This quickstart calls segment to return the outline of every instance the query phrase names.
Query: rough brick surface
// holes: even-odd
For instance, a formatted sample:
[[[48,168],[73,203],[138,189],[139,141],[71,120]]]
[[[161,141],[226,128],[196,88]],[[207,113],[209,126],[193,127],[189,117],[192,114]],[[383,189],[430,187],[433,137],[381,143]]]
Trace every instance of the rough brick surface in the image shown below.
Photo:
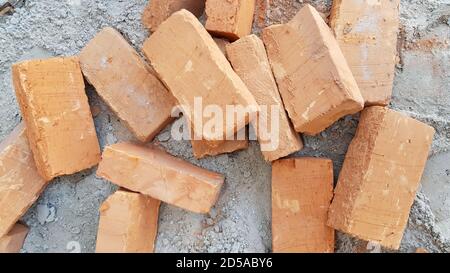
[[[297,132],[303,132],[307,134],[314,135],[324,130],[340,118],[346,115],[355,113],[362,110],[364,102],[356,82],[332,32],[316,10],[309,5],[305,5],[290,22],[284,25],[274,25],[263,30],[263,38],[278,86],[287,111]]]
[[[171,112],[177,102],[170,93],[151,71],[150,67],[140,58],[138,54],[116,30],[108,27],[98,33],[86,46],[80,54],[80,63],[83,73],[89,82],[96,88],[97,92],[116,114],[130,129],[140,141],[145,142],[152,140],[157,133],[172,121]]]
[[[14,225],[26,212],[38,198],[40,194],[48,183],[38,174],[30,147],[26,136],[25,127],[22,122],[5,140],[0,143],[0,237],[7,234]]]
[[[191,141],[194,156],[198,159],[208,156],[215,156],[220,154],[229,153],[237,151],[246,149],[249,147],[249,143],[248,139],[238,140],[237,139],[238,132],[234,137],[234,140],[216,141],[194,140],[193,138]],[[244,128],[240,130],[247,130]]]
[[[397,38],[399,27],[399,8],[400,0],[355,1],[334,0],[330,20],[331,27],[334,32],[343,53],[357,82],[361,92],[365,100],[366,105],[387,105],[391,97],[395,70],[397,47]]]
[[[160,201],[141,194],[122,190],[119,190],[109,197],[102,205],[100,209],[100,219],[97,237],[96,252],[99,253],[152,253],[154,250],[155,239],[157,234],[158,220]]]
[[[27,134],[38,171],[47,181],[58,176],[72,174],[96,165],[100,159],[100,149],[85,90],[84,82],[77,57],[67,57],[65,58],[56,58],[28,61],[12,65],[13,81],[18,101],[27,130]]]
[[[5,235],[0,237],[0,253],[19,253],[22,247],[29,230],[29,228],[22,224],[18,223],[13,226],[13,227],[8,234]]]
[[[219,48],[226,57],[226,46],[231,43],[228,40],[220,38],[213,38],[213,39]]]
[[[257,134],[259,142],[271,147],[263,149],[262,153],[266,161],[272,161],[288,155],[302,149],[303,144],[297,132],[295,132],[285,111],[283,103],[279,94],[277,86],[272,73],[263,42],[255,35],[250,35],[240,39],[226,47],[227,51],[227,55],[235,71],[239,75],[255,98],[260,107],[267,107],[267,112],[260,112],[259,118],[266,121],[259,124],[267,124],[267,128],[261,128]],[[270,132],[275,129],[271,128],[272,118],[279,124],[279,129],[275,134],[279,141],[277,141],[268,135],[264,135],[265,132]],[[271,107],[278,107],[279,112],[277,116],[272,115]]]
[[[222,175],[200,168],[180,159],[172,156],[154,147],[147,148],[127,143],[119,143],[105,148],[102,160],[97,171],[97,175],[127,189],[145,194],[162,201],[194,212],[203,213],[207,213],[217,200],[224,178]]]
[[[211,37],[196,18],[185,9],[175,13],[159,26],[157,31],[145,42],[143,50],[161,79],[168,87],[180,104],[190,124],[207,124],[211,119],[202,116],[201,109],[195,109],[194,97],[201,98],[203,107],[214,105],[223,111],[223,128],[217,130],[217,133],[210,133],[203,130],[195,130],[195,134],[209,141],[222,140],[228,135],[232,135],[243,127],[256,116],[257,104],[245,85],[233,70],[230,64]],[[252,107],[248,114],[244,116],[245,122],[226,122],[226,105],[240,105],[245,108]]]
[[[221,0],[206,0],[206,7],[205,11],[207,18],[205,26],[207,30],[216,36],[224,37],[232,41],[250,34],[251,33],[255,7],[255,0],[229,0],[225,1]]]
[[[202,15],[204,11],[205,4],[205,0],[151,0],[144,10],[142,17],[142,22],[145,27],[149,29],[153,32],[156,31],[157,27],[173,13],[182,9],[186,9],[198,17]]]
[[[326,225],[328,209],[333,195],[333,168],[331,160],[326,159],[308,158],[296,158],[275,161],[272,165],[272,230],[273,252],[321,253],[324,252],[334,252],[334,230]]]
[[[328,224],[334,228],[353,235],[362,239],[379,243],[385,247],[397,249],[399,247],[408,218],[424,168],[433,138],[434,132],[433,128],[418,121],[383,107],[375,106],[364,109],[357,132],[348,150],[335,192],[334,199],[330,208]]]

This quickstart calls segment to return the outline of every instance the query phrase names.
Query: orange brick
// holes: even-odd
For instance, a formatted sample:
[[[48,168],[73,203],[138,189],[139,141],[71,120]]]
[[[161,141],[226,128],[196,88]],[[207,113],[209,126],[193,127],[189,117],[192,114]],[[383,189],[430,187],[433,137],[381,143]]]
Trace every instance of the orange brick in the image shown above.
[[[272,234],[273,252],[321,253],[326,252],[334,252],[334,230],[326,226],[328,209],[333,195],[333,168],[331,160],[326,159],[308,158],[296,158],[275,161],[272,165]]]
[[[100,219],[97,237],[96,252],[99,253],[150,253],[154,252],[154,246],[157,233],[160,201],[141,194],[122,190],[119,190],[109,197],[102,205],[100,209]]]
[[[349,147],[335,192],[335,196],[330,208],[328,224],[334,228],[368,241],[372,241],[389,248],[398,249],[425,165],[434,134],[434,128],[389,109],[383,107],[375,106],[365,109],[361,115],[360,122],[356,135]]]
[[[333,34],[320,15],[311,5],[305,5],[290,22],[284,25],[274,25],[263,30],[263,38],[282,99],[296,131],[312,135],[321,132],[343,116],[356,113],[362,110],[364,102],[355,80]]]
[[[27,134],[38,171],[47,181],[58,176],[72,174],[97,165],[100,159],[100,150],[96,133],[85,90],[84,82],[77,57],[67,57],[65,58],[55,58],[44,60],[27,61],[13,65],[13,80],[16,94],[27,129]]]
[[[172,156],[154,147],[147,148],[128,143],[119,143],[105,148],[102,160],[97,171],[97,175],[127,189],[145,194],[162,201],[194,212],[203,213],[207,213],[217,200],[224,178],[222,175],[200,168],[180,159]]]
[[[233,41],[238,39],[251,33],[253,20],[255,9],[255,0],[229,0],[225,1],[221,0],[207,0],[205,11],[207,18],[205,26],[207,30],[216,36],[223,37]]]
[[[285,111],[283,103],[278,91],[278,89],[272,73],[263,42],[255,35],[249,35],[227,46],[227,55],[235,71],[239,75],[255,98],[259,106],[267,106],[267,113],[260,112],[259,118],[266,121],[267,128],[261,128],[263,133],[265,130],[272,131],[271,124],[272,119],[276,119],[279,125],[279,129],[276,133],[278,138],[278,144],[275,139],[258,132],[259,143],[264,143],[272,147],[266,151],[261,151],[266,161],[272,161],[288,155],[302,149],[303,144],[297,132],[295,132]],[[272,116],[271,111],[271,106],[279,106],[279,112],[278,116]]]
[[[13,227],[10,232],[6,235],[0,237],[0,253],[19,253],[22,247],[29,230],[26,226],[19,223],[18,223],[13,226]]]
[[[219,38],[213,38],[214,41],[217,45],[223,54],[226,56],[226,46],[231,43],[227,40]]]
[[[175,13],[159,26],[157,31],[145,42],[143,50],[157,73],[181,105],[184,114],[191,124],[206,124],[212,119],[202,117],[200,109],[195,109],[194,98],[202,98],[203,107],[214,105],[223,110],[223,127],[215,134],[203,131],[194,133],[202,139],[210,141],[224,140],[227,135],[232,135],[241,129],[257,115],[257,104],[245,85],[234,71],[226,58],[195,16],[184,10]],[[245,108],[251,108],[244,117],[245,122],[226,122],[226,105],[239,105]],[[194,114],[195,110],[201,114]]]
[[[38,198],[41,193],[44,189],[47,183],[37,172],[34,160],[27,140],[24,123],[21,123],[5,140],[0,143],[0,237],[6,235],[14,225],[26,212]]]
[[[116,114],[136,136],[142,142],[150,141],[165,127],[172,121],[171,112],[176,103],[175,99],[159,80],[152,74],[149,66],[140,58],[138,54],[116,30],[108,27],[97,34],[80,53],[80,62],[83,73],[89,82],[96,88],[97,92]]]
[[[399,8],[400,0],[356,1],[352,1],[334,0],[330,20],[331,27],[334,32],[343,53],[357,82],[361,92],[365,100],[366,105],[387,105],[391,98],[393,83],[395,72],[395,65],[397,61],[397,38],[399,27]]]
[[[237,140],[238,133],[234,135],[234,140],[216,141],[195,140],[191,140],[193,151],[194,156],[198,159],[208,156],[215,156],[221,154],[227,153],[231,153],[237,151],[246,149],[249,147],[249,143],[248,139],[241,140]],[[240,130],[247,130],[244,128]]]
[[[157,27],[173,13],[182,9],[186,9],[198,17],[202,15],[204,11],[205,5],[205,0],[151,0],[149,4],[146,7],[142,15],[142,21],[144,26],[149,29],[153,32],[156,31]]]

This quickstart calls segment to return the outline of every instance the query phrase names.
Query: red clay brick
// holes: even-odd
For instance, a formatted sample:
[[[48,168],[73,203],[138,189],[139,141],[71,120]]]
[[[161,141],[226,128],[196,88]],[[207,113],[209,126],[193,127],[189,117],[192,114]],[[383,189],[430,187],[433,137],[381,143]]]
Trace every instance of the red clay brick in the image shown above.
[[[329,252],[334,252],[334,230],[326,225],[328,209],[333,195],[333,168],[331,160],[326,159],[308,158],[297,158],[293,159],[284,159],[273,162],[272,167],[272,232],[273,252],[290,252],[305,253],[312,252],[316,253]]]
[[[372,241],[389,248],[398,249],[425,165],[434,134],[434,129],[425,124],[384,107],[374,106],[365,109],[361,115],[360,122],[356,135],[349,147],[335,192],[334,199],[330,208],[328,224],[334,228],[368,241]]]
[[[1,237],[0,238],[0,253],[19,253],[22,247],[29,230],[26,226],[19,223],[18,223],[13,226],[13,227],[8,234]]]
[[[120,186],[133,191],[145,194],[162,201],[194,212],[203,213],[207,213],[217,200],[224,178],[222,175],[200,168],[180,159],[174,157],[155,147],[143,147],[128,143],[120,143],[106,147],[100,164],[97,173],[98,176],[107,179]]]
[[[38,198],[41,193],[44,189],[47,183],[38,173],[35,164],[27,139],[24,124],[21,122],[7,138],[0,143],[0,237],[6,235],[14,225],[26,212]]]
[[[236,75],[228,61],[210,36],[197,19],[185,9],[175,13],[159,26],[157,31],[145,42],[143,51],[160,77],[181,105],[185,115],[190,123],[194,124],[194,116],[200,116],[195,122],[206,124],[210,119],[194,114],[194,98],[202,98],[203,106],[215,105],[223,111],[223,130],[218,130],[217,134],[206,132],[193,132],[202,139],[210,141],[224,140],[227,135],[232,135],[241,129],[256,116],[258,110],[256,101],[240,78]],[[239,105],[246,108],[252,108],[244,117],[245,122],[226,122],[226,105]]]
[[[207,30],[215,36],[224,37],[232,41],[236,40],[251,33],[255,9],[255,0],[229,0],[225,1],[221,0],[207,0],[205,11],[207,18],[205,26]]]
[[[72,174],[97,165],[100,159],[100,150],[92,116],[90,110],[78,58],[74,57],[56,58],[28,61],[13,65],[13,81],[20,108],[26,125],[28,138],[38,171],[48,181],[57,176]]]
[[[265,136],[260,133],[257,134],[260,143],[272,146],[269,150],[261,151],[266,161],[272,161],[288,155],[302,149],[304,145],[297,132],[295,132],[285,111],[284,106],[271,70],[263,42],[255,35],[250,35],[240,39],[226,47],[227,51],[227,55],[235,71],[239,75],[255,98],[257,103],[261,106],[266,106],[270,112],[270,107],[275,106],[279,106],[279,112],[278,116],[272,116],[271,112],[264,113],[260,113],[259,118],[267,121],[267,130],[272,131],[271,124],[272,119],[277,119],[279,125],[279,129],[276,133],[278,138],[278,142],[269,136]],[[260,130],[264,132],[266,128]]]
[[[199,17],[203,14],[205,6],[205,0],[151,0],[149,4],[146,7],[142,15],[142,19],[143,25],[147,28],[152,32],[156,31],[157,27],[173,13],[182,9],[186,9],[198,17]]]
[[[366,105],[387,105],[391,97],[395,72],[395,65],[397,62],[397,38],[399,27],[399,8],[400,0],[356,1],[352,1],[334,0],[330,20],[331,27],[339,43],[341,49],[359,86],[361,92],[365,100]]]
[[[237,141],[238,133],[236,133],[233,140],[218,141],[214,141],[196,140],[192,139],[191,142],[194,156],[198,159],[203,158],[207,156],[214,156],[226,153],[231,153],[237,151],[246,149],[249,147],[249,143],[248,139],[238,140]],[[240,130],[246,130],[246,127]]]
[[[150,253],[154,252],[154,246],[157,233],[160,201],[144,195],[137,193],[119,190],[108,198],[102,205],[100,209],[100,219],[97,237],[96,252],[99,253]]]
[[[263,38],[282,99],[296,131],[312,135],[321,132],[343,116],[356,113],[362,110],[364,102],[356,82],[333,34],[320,15],[311,5],[305,5],[290,22],[284,25],[274,25],[263,30]]]
[[[152,141],[153,137],[172,121],[171,112],[177,102],[170,93],[151,71],[150,67],[140,58],[138,54],[118,32],[112,28],[107,27],[97,34],[86,46],[80,54],[80,62],[83,73],[89,82],[96,88],[97,92],[116,114],[136,136],[142,142]]]

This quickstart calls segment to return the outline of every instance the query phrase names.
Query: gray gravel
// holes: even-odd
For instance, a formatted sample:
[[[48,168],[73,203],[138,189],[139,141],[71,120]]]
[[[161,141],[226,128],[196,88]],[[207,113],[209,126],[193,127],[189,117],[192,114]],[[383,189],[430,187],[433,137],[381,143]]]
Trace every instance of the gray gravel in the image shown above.
[[[423,247],[434,252],[445,252],[450,250],[450,214],[448,196],[450,192],[450,115],[449,30],[450,0],[402,0],[401,12],[402,34],[399,40],[401,52],[395,80],[394,95],[391,107],[435,126],[437,132],[430,157],[423,180],[423,186],[414,204],[400,251],[411,252],[417,247]],[[249,149],[241,152],[199,160],[193,158],[190,143],[172,140],[168,132],[170,126],[157,137],[155,142],[164,147],[171,153],[195,164],[226,175],[226,184],[216,207],[207,215],[193,214],[168,205],[162,205],[156,251],[161,252],[267,252],[271,250],[270,211],[270,165],[264,162],[257,143],[252,142]],[[21,120],[11,83],[10,65],[23,59],[75,55],[102,27],[111,26],[119,30],[138,50],[148,35],[140,23],[140,14],[148,1],[142,0],[61,0],[28,0],[11,15],[0,17],[0,140],[4,139]],[[94,252],[99,206],[117,187],[96,177],[94,168],[71,176],[57,178],[51,183],[38,201],[22,219],[31,227],[22,252]],[[305,138],[306,148],[296,156],[321,156],[333,159],[336,179],[347,148],[355,132],[359,115],[345,117],[319,136]],[[134,138],[98,97],[91,86],[86,89],[92,106],[99,110],[95,123],[102,147],[120,141],[129,140]],[[282,3],[269,10],[268,23],[275,22],[292,14],[306,2],[312,3],[322,12],[327,13],[331,1],[276,1]],[[337,251],[344,252],[355,251],[360,241],[338,232]],[[422,41],[433,38],[440,42],[423,45]]]

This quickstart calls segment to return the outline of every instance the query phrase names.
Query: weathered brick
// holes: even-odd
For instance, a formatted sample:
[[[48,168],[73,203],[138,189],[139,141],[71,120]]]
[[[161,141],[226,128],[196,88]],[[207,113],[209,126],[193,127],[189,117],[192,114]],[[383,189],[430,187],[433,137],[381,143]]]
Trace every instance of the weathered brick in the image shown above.
[[[38,173],[35,164],[27,139],[24,124],[20,123],[7,138],[0,143],[0,237],[6,235],[14,225],[26,212],[38,198],[41,193],[44,189],[47,183]]]
[[[82,72],[90,83],[95,87],[97,92],[116,114],[136,136],[140,141],[145,142],[149,141],[173,120],[171,116],[172,110],[177,103],[170,93],[151,71],[150,67],[140,58],[138,54],[118,32],[112,28],[108,27],[98,33],[85,47],[80,54],[80,61]]]
[[[215,36],[224,37],[233,41],[250,34],[251,33],[253,20],[255,9],[255,0],[229,0],[225,1],[221,0],[207,0],[205,11],[207,18],[205,26],[207,30]]]
[[[73,57],[27,61],[13,65],[13,81],[20,108],[27,128],[26,132],[38,171],[48,181],[57,176],[72,174],[97,165],[100,159],[100,150],[92,116],[90,110],[78,58]]]
[[[180,10],[185,9],[189,11],[198,17],[202,15],[204,11],[205,5],[205,0],[151,0],[144,10],[142,17],[142,22],[144,26],[154,32],[160,24],[175,12]]]
[[[259,119],[263,120],[260,124],[266,124],[266,128],[261,128],[256,125],[255,128],[260,128],[257,133],[259,142],[268,146],[261,151],[266,161],[272,161],[288,155],[302,149],[303,144],[297,132],[295,132],[285,111],[284,106],[271,70],[263,42],[255,35],[250,35],[240,39],[226,47],[227,51],[227,55],[234,69],[246,85],[255,98],[260,107],[266,107],[267,112],[260,112]],[[272,118],[279,124],[278,130],[271,128]],[[277,116],[272,115],[271,107],[278,107],[279,112]],[[272,138],[271,135],[265,135],[265,133],[275,130],[275,135],[277,139]]]
[[[215,203],[219,195],[224,179],[222,175],[200,168],[180,159],[174,157],[155,147],[143,147],[128,143],[120,143],[106,147],[100,164],[97,173],[98,176],[109,180],[118,185],[127,189],[145,194],[162,201],[194,212],[203,213],[207,213]]]
[[[141,194],[122,190],[119,190],[112,195],[101,205],[100,212],[100,219],[97,237],[96,252],[99,253],[150,253],[154,252],[154,246],[157,233],[160,201]]]
[[[217,133],[211,133],[204,130],[194,130],[196,135],[207,141],[224,140],[227,135],[232,135],[241,129],[256,116],[258,109],[255,100],[241,79],[236,75],[228,61],[210,36],[197,19],[185,9],[175,13],[159,26],[157,31],[145,42],[143,51],[160,77],[181,105],[185,115],[191,124],[207,123],[212,119],[202,116],[201,109],[195,109],[194,98],[202,98],[202,103],[204,107],[215,105],[223,112],[223,128],[217,130]],[[239,105],[250,110],[244,116],[244,122],[226,122],[226,105]]]
[[[397,39],[399,27],[399,8],[400,0],[355,1],[334,0],[330,20],[331,27],[339,43],[341,49],[357,82],[363,97],[364,97],[366,105],[387,105],[391,97],[395,72],[395,65],[397,62]]]
[[[297,14],[290,22],[284,25],[274,25],[263,30],[263,38],[283,102],[297,132],[314,135],[324,130],[340,118],[349,114],[353,114],[362,110],[364,102],[356,82],[333,34],[319,14],[313,7],[307,4]]]
[[[330,208],[328,224],[334,228],[368,241],[379,243],[383,246],[396,249],[399,247],[408,218],[424,168],[435,131],[432,127],[394,111],[383,107],[375,106],[364,109],[362,113],[356,134],[347,152],[335,191],[334,199]]]
[[[272,165],[272,232],[273,252],[293,252],[304,253],[312,252],[316,253],[329,252],[334,252],[334,230],[326,225],[328,209],[333,195],[333,168],[331,160],[314,158],[296,158],[294,159],[286,159],[274,161]]]
[[[207,156],[215,156],[221,154],[227,153],[231,153],[237,151],[247,149],[249,146],[249,142],[247,138],[242,140],[238,140],[238,133],[236,133],[233,140],[218,141],[214,141],[196,140],[192,139],[191,142],[194,156],[198,159],[203,158]],[[246,130],[246,127],[240,130]]]
[[[13,226],[13,227],[9,232],[9,233],[5,235],[0,237],[0,253],[19,253],[22,247],[29,230],[25,225],[18,223]]]

